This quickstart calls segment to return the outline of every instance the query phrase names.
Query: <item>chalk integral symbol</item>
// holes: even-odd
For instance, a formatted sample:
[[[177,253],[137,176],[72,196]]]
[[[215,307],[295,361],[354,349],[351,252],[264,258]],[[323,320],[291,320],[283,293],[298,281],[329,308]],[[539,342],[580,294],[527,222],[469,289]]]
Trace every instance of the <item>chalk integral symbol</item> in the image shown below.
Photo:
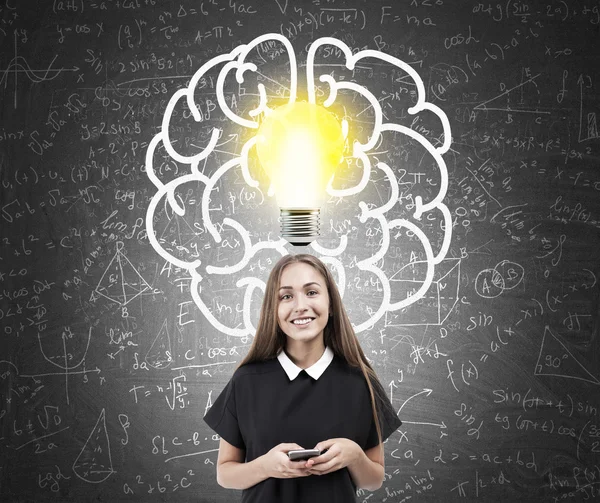
[[[94,427],[75,461],[73,465],[73,471],[78,477],[87,482],[94,483],[100,483],[107,479],[114,471],[111,456],[109,439],[106,428],[106,422],[105,409],[102,410]]]
[[[118,241],[116,252],[101,278],[95,290],[100,295],[123,306],[126,305],[151,287],[129,260],[122,251],[123,247],[123,243]]]
[[[581,380],[596,384],[600,384],[600,380],[589,372],[578,360],[561,340],[558,336],[552,333],[548,326],[546,326],[542,340],[540,351],[535,368],[534,375],[539,375],[554,376]]]

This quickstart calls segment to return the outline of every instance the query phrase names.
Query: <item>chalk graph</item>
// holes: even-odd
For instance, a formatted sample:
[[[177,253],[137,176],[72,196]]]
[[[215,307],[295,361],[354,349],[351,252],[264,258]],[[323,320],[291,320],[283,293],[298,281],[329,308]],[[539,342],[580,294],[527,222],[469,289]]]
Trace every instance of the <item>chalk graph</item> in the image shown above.
[[[14,40],[14,54],[12,58],[4,69],[0,69],[0,86],[7,87],[9,79],[12,76],[14,83],[14,96],[13,100],[14,108],[17,109],[17,94],[20,75],[24,75],[30,82],[35,84],[53,80],[65,72],[74,72],[79,71],[79,67],[65,68],[52,68],[59,54],[56,54],[46,68],[40,69],[36,69],[32,68],[26,58],[18,54],[17,35],[15,31]]]

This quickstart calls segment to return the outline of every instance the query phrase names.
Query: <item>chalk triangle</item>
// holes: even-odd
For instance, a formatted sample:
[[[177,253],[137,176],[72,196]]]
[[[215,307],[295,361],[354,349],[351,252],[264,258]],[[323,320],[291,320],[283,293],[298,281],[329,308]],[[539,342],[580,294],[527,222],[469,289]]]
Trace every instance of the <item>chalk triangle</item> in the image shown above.
[[[578,360],[561,340],[546,326],[544,332],[539,354],[535,368],[534,375],[539,375],[554,376],[581,380],[596,384],[600,384],[600,380],[589,372]]]
[[[497,111],[512,112],[540,113],[548,114],[549,112],[544,110],[540,110],[538,106],[540,101],[540,92],[535,80],[541,74],[538,74],[522,82],[492,98],[475,106],[473,110],[488,111],[493,110]],[[536,104],[531,103],[536,101]]]

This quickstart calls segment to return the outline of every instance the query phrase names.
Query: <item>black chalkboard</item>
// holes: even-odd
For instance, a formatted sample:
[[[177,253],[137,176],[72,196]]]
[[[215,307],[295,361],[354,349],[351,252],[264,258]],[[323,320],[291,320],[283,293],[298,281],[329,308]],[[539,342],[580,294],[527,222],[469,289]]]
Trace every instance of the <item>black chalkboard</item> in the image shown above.
[[[217,438],[201,419],[249,348],[270,266],[285,252],[309,251],[325,260],[335,273],[358,337],[404,423],[386,442],[385,483],[377,492],[359,491],[359,501],[592,501],[600,493],[600,132],[600,2],[593,0],[534,2],[219,0],[165,2],[157,0],[2,0],[0,8],[0,496],[3,501],[171,501],[224,502],[240,496],[216,484]],[[293,247],[280,237],[278,204],[248,148],[257,111],[289,101],[294,92],[297,100],[331,100],[331,110],[348,124],[347,161],[332,181],[321,209],[321,237],[309,247]]]

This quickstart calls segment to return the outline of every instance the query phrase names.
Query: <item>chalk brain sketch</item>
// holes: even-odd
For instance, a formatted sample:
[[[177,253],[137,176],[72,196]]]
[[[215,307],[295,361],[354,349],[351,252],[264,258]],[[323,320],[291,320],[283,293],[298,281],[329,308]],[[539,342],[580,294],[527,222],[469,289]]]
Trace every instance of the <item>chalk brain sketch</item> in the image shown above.
[[[403,316],[421,299],[420,315],[407,315],[407,324],[442,324],[458,300],[460,260],[446,258],[452,235],[452,217],[444,201],[448,185],[448,172],[442,155],[449,150],[451,139],[450,124],[443,110],[425,100],[425,88],[417,70],[400,59],[376,50],[353,51],[344,42],[327,36],[316,40],[307,48],[306,59],[298,64],[291,41],[278,34],[266,34],[202,64],[186,86],[171,96],[164,113],[160,132],[154,136],[146,151],[145,172],[157,190],[151,197],[146,216],[146,228],[152,248],[173,267],[189,271],[190,296],[204,317],[221,333],[238,337],[252,336],[255,331],[250,313],[255,313],[259,295],[264,292],[267,269],[260,276],[255,262],[266,254],[287,255],[286,241],[278,236],[278,226],[265,223],[265,209],[277,214],[273,187],[267,183],[261,191],[260,167],[255,159],[256,133],[262,119],[278,106],[302,100],[324,106],[340,120],[346,142],[344,161],[351,172],[333,175],[326,188],[347,233],[321,232],[321,237],[309,246],[334,270],[342,296],[358,273],[377,286],[377,306],[353,314],[356,333],[366,330],[390,312],[402,310]],[[389,154],[402,141],[411,142],[410,151],[419,151],[419,160],[427,159],[429,183],[425,193],[406,193],[407,153]],[[368,65],[388,66],[392,83],[401,81],[409,93],[394,92],[378,97],[369,90]],[[408,241],[417,252],[386,275],[381,263],[389,257],[390,246],[404,247]],[[377,240],[359,249],[369,256],[356,256],[350,272],[348,261],[339,259],[366,236],[377,234]],[[437,125],[437,136],[429,135],[431,128],[413,127],[422,113]],[[235,213],[234,200],[243,204],[242,193],[254,202],[253,210]],[[405,106],[404,121],[389,118],[400,105]],[[221,297],[228,309],[214,309],[214,298],[227,290]],[[320,63],[324,56],[337,58],[331,66]],[[299,85],[299,69],[306,75],[306,85]],[[226,242],[237,244],[228,256]],[[230,315],[234,305],[239,316],[234,320]]]

